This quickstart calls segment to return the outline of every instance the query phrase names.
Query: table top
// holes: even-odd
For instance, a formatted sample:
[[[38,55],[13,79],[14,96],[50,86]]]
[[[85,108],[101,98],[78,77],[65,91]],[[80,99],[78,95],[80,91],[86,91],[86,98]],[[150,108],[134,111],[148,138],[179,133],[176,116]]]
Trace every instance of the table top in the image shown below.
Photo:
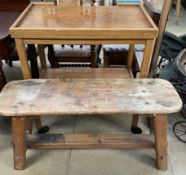
[[[31,80],[13,81],[8,83],[2,91],[0,95],[0,114],[3,116],[22,116],[45,115],[65,115],[72,114],[70,115],[87,114],[160,114],[165,114],[180,111],[182,106],[182,102],[174,87],[168,81],[159,79],[52,79],[39,79],[35,80]]]
[[[27,8],[10,29],[12,38],[56,38],[60,39],[67,38],[90,38],[95,39],[96,37],[103,38],[136,38],[134,37],[143,38],[155,38],[158,32],[157,28],[141,5],[128,5],[120,7],[115,6],[109,7],[93,7],[71,6],[58,7],[51,3],[31,3]]]
[[[19,16],[21,12],[17,11],[0,11],[0,40],[6,38],[9,34],[9,29],[10,27],[18,17]]]

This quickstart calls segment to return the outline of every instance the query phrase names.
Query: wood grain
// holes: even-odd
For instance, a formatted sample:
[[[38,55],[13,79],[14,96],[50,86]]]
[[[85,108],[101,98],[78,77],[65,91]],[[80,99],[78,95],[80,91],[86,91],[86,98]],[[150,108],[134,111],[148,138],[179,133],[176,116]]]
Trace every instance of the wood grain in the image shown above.
[[[56,0],[57,3],[55,4],[58,6],[76,6],[80,5],[80,0]]]
[[[121,148],[152,148],[154,147],[154,141],[153,137],[148,135],[142,134],[143,135],[121,134],[106,134],[102,133],[90,134],[81,134],[75,133],[77,134],[56,134],[36,135],[29,135],[28,138],[27,143],[27,147],[32,149],[35,148],[40,149],[61,148],[69,148],[67,149],[74,148]]]
[[[46,69],[47,67],[46,59],[44,50],[45,46],[43,45],[38,45],[38,52],[41,66],[41,69]]]
[[[140,77],[143,78],[147,78],[149,71],[151,57],[154,44],[154,40],[147,40],[147,42],[145,48],[143,57],[140,72]]]
[[[26,160],[26,125],[27,121],[26,118],[21,118],[23,117],[17,118],[18,117],[13,117],[12,120],[12,126],[13,138],[14,156],[14,168],[20,170],[25,168]]]
[[[16,44],[17,50],[21,65],[23,66],[21,66],[22,70],[24,79],[28,79],[32,78],[30,70],[28,63],[27,53],[26,52],[25,47],[22,40],[18,39],[15,40]]]
[[[155,71],[158,60],[159,55],[159,51],[160,49],[163,36],[167,21],[170,9],[172,4],[172,0],[164,0],[164,4],[161,17],[159,22],[158,29],[159,27],[159,32],[155,45],[152,58],[150,66],[149,74],[148,77],[152,78],[154,75],[154,71]]]
[[[154,117],[155,133],[155,141],[156,149],[155,147],[156,153],[156,161],[158,169],[162,170],[166,170],[167,168],[167,144],[168,146],[167,139],[167,115],[165,114],[159,114]]]
[[[8,83],[3,90],[0,97],[0,114],[6,116],[18,116],[51,115],[64,115],[73,114],[77,115],[88,114],[148,114],[171,113],[180,111],[182,105],[182,101],[174,88],[168,81],[159,79],[72,79],[64,78],[66,79],[44,80],[46,79],[38,80],[28,80],[16,81]]]
[[[59,7],[48,3],[44,4],[40,3],[34,3],[23,13],[25,13],[24,17],[20,17],[11,28],[11,36],[15,38],[19,37],[24,38],[52,38],[52,39],[56,38],[61,39],[65,36],[66,39],[68,35],[71,39],[73,35],[82,39],[82,35],[85,39],[86,35],[90,40],[90,36],[97,38],[101,37],[108,38],[113,38],[118,37],[127,39],[127,38],[152,38],[156,37],[157,33],[157,29],[154,25],[148,18],[140,6],[112,7],[95,7],[69,6],[65,6]],[[120,18],[121,16],[125,16],[125,18]],[[135,17],[138,16],[138,18]]]
[[[71,78],[69,79],[85,78],[92,79],[90,78],[97,79],[112,79],[117,78],[126,79],[131,78],[133,77],[131,72],[132,71],[127,68],[89,68],[65,68],[61,69],[46,69],[41,72],[41,78],[50,79],[54,78],[55,79],[65,79]]]

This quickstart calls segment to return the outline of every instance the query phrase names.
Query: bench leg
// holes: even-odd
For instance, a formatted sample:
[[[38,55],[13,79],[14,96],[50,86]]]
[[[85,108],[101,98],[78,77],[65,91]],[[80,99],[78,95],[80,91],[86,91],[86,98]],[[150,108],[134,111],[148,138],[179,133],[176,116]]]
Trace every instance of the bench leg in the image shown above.
[[[14,159],[14,168],[18,170],[21,170],[25,168],[26,158],[26,135],[27,123],[27,119],[23,117],[13,117],[12,119],[12,123],[13,141]]]
[[[155,142],[156,158],[157,168],[160,170],[166,170],[167,168],[167,116],[168,115],[164,114],[159,115],[161,114],[154,116],[154,120],[155,138]]]

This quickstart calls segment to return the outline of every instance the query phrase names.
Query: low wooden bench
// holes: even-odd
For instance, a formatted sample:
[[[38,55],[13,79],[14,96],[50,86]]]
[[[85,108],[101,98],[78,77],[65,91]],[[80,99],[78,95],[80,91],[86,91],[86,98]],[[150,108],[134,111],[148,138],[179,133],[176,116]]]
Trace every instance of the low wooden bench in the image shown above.
[[[15,169],[24,169],[26,161],[26,149],[29,148],[109,148],[155,148],[156,154],[156,160],[158,169],[162,170],[166,170],[167,166],[167,145],[166,132],[167,114],[179,111],[182,106],[182,102],[172,85],[167,81],[159,79],[109,79],[89,78],[79,79],[65,78],[63,79],[45,79],[13,81],[7,84],[0,95],[0,115],[12,117],[13,146],[14,152],[14,163]],[[26,127],[27,119],[31,116],[35,116],[42,115],[46,117],[56,115],[60,116],[67,115],[87,115],[85,114],[96,115],[115,114],[117,117],[117,114],[153,114],[155,129],[154,137],[144,134],[138,135],[128,134],[130,135],[120,134],[106,134],[108,133],[86,134],[75,133],[69,134],[54,134],[34,135],[30,137],[26,137]]]

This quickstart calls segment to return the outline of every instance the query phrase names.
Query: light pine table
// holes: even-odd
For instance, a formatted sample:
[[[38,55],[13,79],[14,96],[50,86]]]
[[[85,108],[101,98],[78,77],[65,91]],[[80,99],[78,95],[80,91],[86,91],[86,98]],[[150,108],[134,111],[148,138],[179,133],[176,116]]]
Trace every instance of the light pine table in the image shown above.
[[[158,33],[158,29],[157,28],[147,13],[141,5],[127,5],[120,7],[116,6],[106,7],[92,7],[72,6],[60,7],[56,6],[52,3],[31,3],[13,25],[10,29],[11,37],[15,39],[23,73],[25,79],[31,78],[31,75],[27,57],[24,45],[27,44],[38,44],[41,63],[41,67],[45,69],[46,67],[46,61],[44,56],[43,47],[44,44],[87,44],[91,45],[102,44],[129,44],[133,47],[130,46],[127,64],[129,68],[131,67],[134,50],[134,44],[145,44],[145,48],[141,68],[141,77],[147,77],[153,48],[154,41]]]

